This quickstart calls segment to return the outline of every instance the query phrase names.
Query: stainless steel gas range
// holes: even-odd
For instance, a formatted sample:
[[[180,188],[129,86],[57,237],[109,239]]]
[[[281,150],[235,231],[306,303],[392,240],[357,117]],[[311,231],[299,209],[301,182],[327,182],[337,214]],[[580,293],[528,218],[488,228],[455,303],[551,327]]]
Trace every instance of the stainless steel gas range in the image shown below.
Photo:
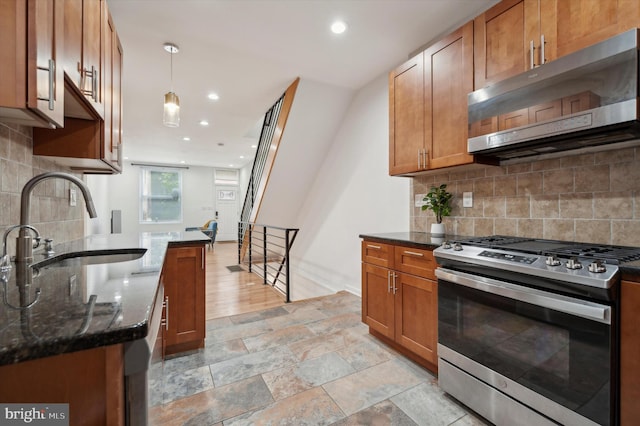
[[[497,236],[446,242],[433,251],[438,263],[438,352],[439,384],[445,391],[497,425],[615,425],[618,421],[618,313],[619,276],[618,265],[622,262],[640,259],[640,249],[569,242]]]

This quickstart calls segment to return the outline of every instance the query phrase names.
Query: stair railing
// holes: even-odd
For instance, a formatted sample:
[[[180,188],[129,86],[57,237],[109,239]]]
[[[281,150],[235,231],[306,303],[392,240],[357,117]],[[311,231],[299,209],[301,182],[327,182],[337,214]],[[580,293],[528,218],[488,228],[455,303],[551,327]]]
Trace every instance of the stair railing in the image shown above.
[[[295,228],[287,228],[258,224],[250,222],[240,222],[238,229],[245,228],[244,232],[239,231],[238,238],[238,264],[249,266],[247,271],[255,273],[263,278],[263,285],[270,285],[284,295],[286,303],[290,303],[290,288],[291,284],[290,265],[290,251],[298,233],[299,229]],[[246,250],[246,256],[242,256],[243,250]]]

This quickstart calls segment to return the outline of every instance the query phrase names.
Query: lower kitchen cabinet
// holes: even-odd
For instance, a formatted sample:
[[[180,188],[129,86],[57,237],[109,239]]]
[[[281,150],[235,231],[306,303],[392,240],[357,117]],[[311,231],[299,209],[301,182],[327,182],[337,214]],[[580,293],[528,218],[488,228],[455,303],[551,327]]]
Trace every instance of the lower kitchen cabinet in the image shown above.
[[[640,398],[640,356],[640,330],[637,325],[637,316],[640,311],[640,282],[623,281],[621,282],[620,349],[620,426],[636,425],[640,416],[640,406],[638,402]]]
[[[74,352],[7,365],[0,367],[0,400],[4,403],[33,404],[69,403],[69,425],[117,426],[125,424],[124,373],[124,357],[122,344],[108,346]]]
[[[170,246],[166,252],[162,275],[165,288],[165,297],[167,314],[166,318],[165,351],[167,355],[204,347],[205,329],[205,244],[191,245]]]
[[[371,242],[364,240],[362,244],[362,319],[369,327],[371,333],[433,371],[437,371],[437,285],[434,274],[436,264],[431,251]],[[377,266],[381,264],[388,266]]]

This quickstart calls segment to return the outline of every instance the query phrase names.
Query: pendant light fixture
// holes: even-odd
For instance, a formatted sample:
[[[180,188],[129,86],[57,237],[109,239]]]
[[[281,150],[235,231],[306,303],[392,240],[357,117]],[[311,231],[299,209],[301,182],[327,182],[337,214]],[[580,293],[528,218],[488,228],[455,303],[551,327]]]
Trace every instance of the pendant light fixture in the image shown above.
[[[180,119],[180,107],[179,98],[173,91],[173,54],[179,52],[178,46],[172,43],[164,43],[164,49],[171,54],[171,90],[164,95],[164,107],[163,122],[166,127],[178,127]]]

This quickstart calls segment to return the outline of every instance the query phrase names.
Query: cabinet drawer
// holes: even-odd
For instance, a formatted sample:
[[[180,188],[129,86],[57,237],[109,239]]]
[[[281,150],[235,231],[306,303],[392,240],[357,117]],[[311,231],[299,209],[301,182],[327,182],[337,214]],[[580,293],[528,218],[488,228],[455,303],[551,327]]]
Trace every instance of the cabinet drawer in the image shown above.
[[[369,241],[362,241],[362,260],[363,262],[388,268],[393,266],[393,245]]]
[[[394,252],[394,261],[396,270],[435,280],[435,270],[437,266],[431,250],[420,249],[408,247],[396,246]]]

